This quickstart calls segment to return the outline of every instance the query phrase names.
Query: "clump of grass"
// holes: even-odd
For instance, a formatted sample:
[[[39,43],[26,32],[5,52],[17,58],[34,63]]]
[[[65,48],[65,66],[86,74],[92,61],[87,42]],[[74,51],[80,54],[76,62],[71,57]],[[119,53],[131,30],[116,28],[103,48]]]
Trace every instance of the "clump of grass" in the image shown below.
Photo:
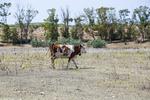
[[[113,65],[113,73],[112,74],[115,80],[119,80],[119,73],[118,75],[116,67],[117,66]]]
[[[142,83],[140,87],[143,91],[144,90],[150,91],[150,79],[146,78],[142,81]]]
[[[6,71],[7,76],[10,71],[8,67],[8,66],[3,63],[0,63],[0,70],[5,71]]]
[[[90,41],[86,44],[89,46],[90,45],[94,48],[100,48],[105,47],[107,43],[106,42],[106,41],[99,39],[95,39],[97,40]]]

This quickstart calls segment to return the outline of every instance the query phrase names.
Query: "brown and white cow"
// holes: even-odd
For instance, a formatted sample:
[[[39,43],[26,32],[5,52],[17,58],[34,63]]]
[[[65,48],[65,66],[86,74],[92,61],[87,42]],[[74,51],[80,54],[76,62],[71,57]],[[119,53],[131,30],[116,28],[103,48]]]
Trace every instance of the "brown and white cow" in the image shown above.
[[[52,66],[55,70],[54,62],[56,58],[62,58],[63,57],[68,58],[67,70],[70,62],[70,61],[74,61],[73,62],[75,65],[77,69],[78,67],[76,63],[74,58],[78,55],[81,55],[81,53],[86,53],[86,52],[85,48],[81,45],[69,45],[55,44],[51,44],[49,47],[49,48],[51,55],[51,60]]]

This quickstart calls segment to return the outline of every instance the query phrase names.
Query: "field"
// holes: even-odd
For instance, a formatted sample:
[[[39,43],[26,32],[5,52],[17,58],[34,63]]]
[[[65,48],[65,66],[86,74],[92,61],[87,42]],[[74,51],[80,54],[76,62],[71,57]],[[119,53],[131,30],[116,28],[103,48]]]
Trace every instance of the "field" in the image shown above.
[[[1,47],[0,50],[0,100],[149,100],[150,98],[150,49],[90,49],[92,48],[87,49],[87,53],[77,57],[76,60],[80,68],[75,70],[75,67],[72,63],[67,71],[66,69],[67,59],[56,59],[56,70],[51,69],[49,55],[46,56],[47,48],[32,48],[10,47]]]

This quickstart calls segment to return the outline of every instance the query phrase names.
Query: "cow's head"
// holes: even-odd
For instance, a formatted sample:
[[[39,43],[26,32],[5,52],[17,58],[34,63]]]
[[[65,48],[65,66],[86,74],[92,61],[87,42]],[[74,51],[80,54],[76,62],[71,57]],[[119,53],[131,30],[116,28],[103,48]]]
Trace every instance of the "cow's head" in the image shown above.
[[[86,53],[86,50],[84,46],[80,44],[80,56],[82,53]]]

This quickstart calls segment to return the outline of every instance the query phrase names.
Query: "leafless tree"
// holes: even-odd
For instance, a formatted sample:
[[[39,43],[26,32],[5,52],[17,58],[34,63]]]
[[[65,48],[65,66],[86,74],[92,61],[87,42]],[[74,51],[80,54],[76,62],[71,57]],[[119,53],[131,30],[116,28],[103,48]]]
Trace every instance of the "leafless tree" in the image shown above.
[[[28,36],[29,27],[32,21],[38,13],[38,11],[31,8],[31,6],[27,6],[27,8],[26,9],[22,7],[21,8],[19,4],[17,7],[17,10],[15,14],[15,17],[17,21],[18,26],[19,25],[21,36],[21,42],[23,39],[23,35],[24,37],[26,42],[27,42]]]

